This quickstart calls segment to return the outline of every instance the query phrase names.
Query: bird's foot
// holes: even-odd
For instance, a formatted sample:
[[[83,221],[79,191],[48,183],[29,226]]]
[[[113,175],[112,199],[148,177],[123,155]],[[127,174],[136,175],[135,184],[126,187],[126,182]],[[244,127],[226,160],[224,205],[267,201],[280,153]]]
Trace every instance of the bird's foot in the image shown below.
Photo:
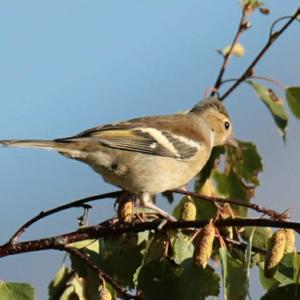
[[[142,193],[139,198],[140,202],[140,205],[144,207],[155,211],[161,215],[165,218],[171,221],[177,221],[177,219],[173,216],[171,215],[167,212],[163,210],[154,204],[152,201],[151,195],[148,193]]]

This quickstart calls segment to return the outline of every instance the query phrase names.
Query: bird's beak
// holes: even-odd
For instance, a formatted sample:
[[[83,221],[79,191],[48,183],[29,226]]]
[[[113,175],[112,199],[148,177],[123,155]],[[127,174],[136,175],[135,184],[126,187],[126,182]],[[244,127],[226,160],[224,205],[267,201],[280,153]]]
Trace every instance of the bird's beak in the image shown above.
[[[237,148],[238,147],[239,147],[237,140],[231,135],[230,134],[226,140],[226,144]]]

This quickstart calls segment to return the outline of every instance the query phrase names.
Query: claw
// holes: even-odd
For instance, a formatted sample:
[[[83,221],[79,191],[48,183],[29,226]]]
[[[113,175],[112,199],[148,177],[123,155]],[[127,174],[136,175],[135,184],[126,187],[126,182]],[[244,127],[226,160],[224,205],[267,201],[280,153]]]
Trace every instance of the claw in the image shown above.
[[[161,215],[167,219],[171,221],[177,221],[177,219],[165,211],[156,206],[152,201],[151,196],[149,193],[142,193],[140,197],[139,197],[141,204],[143,207],[151,209],[157,212]]]

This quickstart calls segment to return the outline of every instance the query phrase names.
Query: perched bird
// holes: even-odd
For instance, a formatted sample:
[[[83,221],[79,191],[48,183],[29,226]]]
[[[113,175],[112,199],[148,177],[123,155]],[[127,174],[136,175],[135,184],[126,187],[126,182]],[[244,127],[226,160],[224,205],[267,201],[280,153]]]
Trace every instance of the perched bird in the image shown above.
[[[164,214],[162,210],[156,207],[150,199],[152,195],[183,186],[193,178],[204,166],[209,158],[214,146],[226,144],[236,146],[237,142],[233,139],[231,121],[222,102],[215,98],[206,98],[189,111],[184,113],[170,115],[143,117],[92,128],[70,137],[52,140],[0,140],[0,145],[12,147],[22,147],[43,148],[57,151],[64,156],[84,162],[90,166],[108,182],[125,190],[139,198],[143,206],[155,209]]]

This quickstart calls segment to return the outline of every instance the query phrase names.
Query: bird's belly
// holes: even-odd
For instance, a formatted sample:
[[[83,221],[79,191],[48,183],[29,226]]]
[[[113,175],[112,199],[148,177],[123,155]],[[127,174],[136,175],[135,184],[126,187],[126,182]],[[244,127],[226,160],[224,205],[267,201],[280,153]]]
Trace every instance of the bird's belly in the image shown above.
[[[115,157],[110,164],[105,166],[98,164],[91,165],[95,171],[101,174],[105,181],[134,193],[147,192],[153,194],[162,192],[168,190],[177,188],[184,185],[194,177],[204,166],[208,159],[209,155],[202,155],[195,158],[195,160],[184,161],[166,157],[148,155],[132,152],[128,152],[126,156],[120,154],[119,156],[117,151]]]

